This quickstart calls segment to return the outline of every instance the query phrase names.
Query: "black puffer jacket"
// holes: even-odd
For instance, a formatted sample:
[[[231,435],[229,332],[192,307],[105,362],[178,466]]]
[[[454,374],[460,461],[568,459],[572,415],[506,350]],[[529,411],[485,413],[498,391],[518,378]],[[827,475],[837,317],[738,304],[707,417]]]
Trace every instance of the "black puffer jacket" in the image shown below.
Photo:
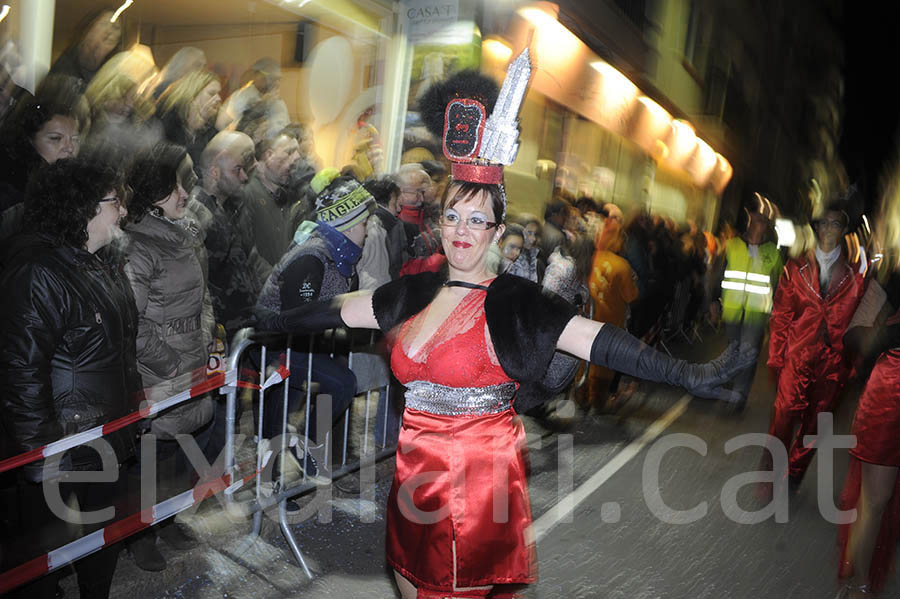
[[[54,247],[46,236],[26,235],[15,240],[4,259],[5,268],[0,276],[0,286],[4,291],[4,308],[0,315],[0,417],[5,457],[37,448],[66,436],[84,431],[129,413],[134,407],[132,395],[140,386],[135,366],[136,315],[130,290],[116,261],[105,262],[91,253],[71,247]],[[79,447],[70,451],[62,464],[73,469],[94,469],[100,466],[99,454],[91,448]],[[127,428],[104,437],[112,446],[120,463],[134,452],[133,431]],[[42,479],[42,462],[36,462],[25,468],[26,478],[37,481]]]

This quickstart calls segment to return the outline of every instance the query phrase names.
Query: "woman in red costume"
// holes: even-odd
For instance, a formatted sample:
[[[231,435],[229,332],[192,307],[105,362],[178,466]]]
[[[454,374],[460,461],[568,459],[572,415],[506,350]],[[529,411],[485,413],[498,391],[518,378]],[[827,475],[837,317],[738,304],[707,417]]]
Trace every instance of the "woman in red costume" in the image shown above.
[[[865,359],[861,371],[872,370],[858,404],[851,430],[858,444],[850,450],[851,462],[840,501],[841,510],[857,510],[855,522],[840,527],[839,540],[842,551],[840,577],[850,579],[839,595],[843,599],[859,599],[872,596],[882,588],[893,563],[894,554],[900,535],[900,445],[900,312],[900,253],[896,248],[899,237],[897,229],[899,204],[896,195],[898,188],[895,181],[888,194],[879,222],[884,259],[880,264],[882,275],[870,282],[845,339],[848,346]]]
[[[821,218],[815,223],[817,246],[813,254],[789,260],[779,281],[770,320],[769,367],[777,373],[777,392],[769,433],[783,444],[788,453],[788,473],[776,473],[782,483],[786,474],[791,490],[797,489],[815,453],[815,447],[803,445],[804,435],[816,435],[818,414],[833,411],[852,370],[843,348],[843,336],[864,291],[863,276],[857,266],[849,263],[842,242],[848,228],[848,214],[835,206],[826,208]],[[774,448],[765,452],[764,465],[770,465]]]
[[[437,106],[446,152],[453,160],[453,178],[442,198],[440,220],[442,245],[447,259],[447,270],[406,276],[380,287],[373,294],[348,296],[335,303],[286,311],[259,325],[272,330],[306,331],[341,326],[389,330],[393,338],[391,364],[397,378],[408,388],[396,459],[396,469],[387,509],[387,556],[404,599],[448,597],[510,597],[520,586],[536,581],[536,562],[524,458],[525,434],[511,403],[519,383],[540,380],[556,348],[639,377],[685,387],[696,395],[732,399],[720,386],[747,362],[735,347],[711,364],[695,365],[660,354],[618,328],[576,316],[573,306],[555,295],[544,295],[537,284],[513,275],[495,275],[486,266],[488,250],[505,229],[506,196],[502,183],[502,167],[481,155],[479,162],[459,158],[481,145],[481,139],[466,135],[478,131],[496,98],[496,85],[477,74],[461,74],[441,85],[425,99]]]

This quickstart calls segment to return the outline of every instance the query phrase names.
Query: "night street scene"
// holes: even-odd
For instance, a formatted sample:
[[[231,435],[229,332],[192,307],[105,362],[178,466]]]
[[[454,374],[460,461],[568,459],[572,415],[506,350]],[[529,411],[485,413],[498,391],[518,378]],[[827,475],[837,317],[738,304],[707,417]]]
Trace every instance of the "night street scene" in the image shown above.
[[[320,599],[860,599],[900,597],[900,151],[900,112],[888,88],[900,6],[832,0],[490,0],[0,0],[0,597],[19,599]]]

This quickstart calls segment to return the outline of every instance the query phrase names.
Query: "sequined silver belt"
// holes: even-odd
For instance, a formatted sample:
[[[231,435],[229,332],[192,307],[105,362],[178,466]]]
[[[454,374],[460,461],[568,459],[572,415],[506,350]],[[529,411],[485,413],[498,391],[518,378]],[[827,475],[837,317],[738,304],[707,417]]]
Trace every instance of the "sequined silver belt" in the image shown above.
[[[516,390],[515,382],[483,387],[450,387],[426,381],[412,381],[406,385],[407,389],[405,396],[407,408],[439,415],[481,415],[496,414],[509,409]]]

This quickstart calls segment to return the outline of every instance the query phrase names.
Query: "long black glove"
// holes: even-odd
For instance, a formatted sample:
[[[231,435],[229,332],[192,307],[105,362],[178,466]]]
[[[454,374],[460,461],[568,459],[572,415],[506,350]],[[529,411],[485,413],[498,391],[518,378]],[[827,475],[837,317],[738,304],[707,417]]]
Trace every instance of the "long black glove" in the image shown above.
[[[254,327],[258,331],[273,331],[297,334],[306,334],[322,332],[326,330],[345,326],[341,316],[341,303],[329,300],[312,302],[279,313],[269,312],[258,314]]]
[[[749,351],[740,351],[737,342],[732,343],[719,357],[710,362],[698,364],[689,363],[685,360],[673,358],[652,348],[620,328],[607,323],[600,329],[593,342],[591,352],[591,362],[641,379],[683,387],[694,396],[737,402],[741,399],[739,393],[720,387],[753,362],[757,359]]]

